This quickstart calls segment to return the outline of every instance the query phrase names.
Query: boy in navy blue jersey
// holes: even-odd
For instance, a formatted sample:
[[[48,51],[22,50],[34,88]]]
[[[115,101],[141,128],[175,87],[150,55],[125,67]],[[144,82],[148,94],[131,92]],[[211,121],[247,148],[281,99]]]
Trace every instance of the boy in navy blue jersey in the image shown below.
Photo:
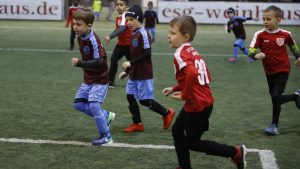
[[[234,43],[233,56],[229,58],[228,59],[229,62],[234,63],[235,63],[238,57],[239,48],[247,57],[248,55],[248,49],[244,47],[244,42],[246,38],[246,33],[243,24],[246,20],[252,20],[254,19],[252,17],[247,17],[235,16],[235,11],[234,9],[230,7],[227,11],[227,14],[230,20],[227,23],[227,31],[229,34],[232,30],[234,34],[236,38],[236,39]],[[252,62],[253,60],[252,58],[248,58],[248,62]],[[257,22],[257,18],[253,20],[256,20]]]
[[[144,126],[141,120],[139,106],[136,100],[139,100],[140,104],[147,107],[153,111],[163,116],[163,129],[167,130],[171,124],[174,114],[174,110],[170,109],[167,109],[154,100],[153,74],[151,56],[151,44],[149,35],[146,31],[142,26],[143,18],[143,14],[142,10],[140,6],[135,5],[128,10],[125,15],[129,27],[132,31],[130,50],[130,61],[127,61],[122,64],[122,67],[124,71],[119,74],[119,78],[122,79],[129,75],[129,79],[126,86],[127,101],[128,99],[130,113],[132,114],[132,119],[133,123],[122,131],[127,132],[140,132],[144,131]]]
[[[145,22],[145,27],[146,31],[150,33],[151,34],[152,42],[155,42],[156,31],[155,26],[156,22],[157,24],[159,23],[158,19],[157,14],[153,9],[153,2],[151,1],[149,1],[147,5],[148,5],[148,10],[146,10],[144,14]]]
[[[84,81],[81,85],[76,94],[74,101],[74,108],[79,111],[83,112],[91,117],[95,120],[96,124],[100,137],[92,141],[92,145],[99,145],[108,144],[113,142],[109,129],[109,125],[115,114],[104,110],[101,106],[106,96],[108,87],[108,68],[107,64],[106,53],[102,45],[98,36],[91,29],[92,25],[94,21],[94,15],[91,11],[87,10],[80,10],[73,15],[74,29],[77,35],[77,39],[82,57],[82,61],[75,57],[74,56],[71,60],[72,65],[76,67],[80,67],[83,69],[84,77]]]

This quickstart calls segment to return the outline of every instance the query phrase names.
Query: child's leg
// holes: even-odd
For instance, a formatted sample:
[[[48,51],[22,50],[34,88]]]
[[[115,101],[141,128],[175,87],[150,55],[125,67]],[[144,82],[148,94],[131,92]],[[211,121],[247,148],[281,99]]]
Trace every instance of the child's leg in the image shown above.
[[[95,101],[91,101],[93,102],[89,102],[89,104],[90,110],[92,114],[96,124],[97,129],[100,135],[105,135],[109,137],[110,135],[109,128],[106,121],[106,111],[102,109],[100,103]]]
[[[289,75],[286,73],[278,73],[280,74],[270,75],[272,76],[267,76],[267,79],[269,87],[269,92],[271,96],[273,107],[272,115],[273,113],[272,120],[272,124],[274,124],[277,126],[278,126],[281,109],[281,104],[283,104],[290,101],[295,101],[297,97],[296,94],[288,95],[282,95],[285,89],[288,78]]]
[[[113,85],[115,80],[116,72],[117,74],[118,65],[118,61],[123,57],[124,53],[123,53],[121,48],[123,47],[116,45],[113,51],[111,58],[111,64],[109,70],[109,80],[111,85]]]
[[[219,156],[228,158],[229,157],[233,158],[236,154],[236,150],[234,146],[231,146],[223,144],[218,143],[214,141],[206,140],[201,140],[201,138],[202,134],[206,131],[208,131],[209,125],[209,118],[212,111],[213,106],[210,106],[203,110],[203,112],[195,113],[188,113],[190,112],[185,113],[185,125],[186,137],[189,149],[196,151],[203,152],[209,155]]]
[[[173,139],[178,161],[181,168],[185,168],[189,169],[191,168],[191,164],[190,155],[188,147],[186,137],[185,139],[184,123],[185,119],[184,118],[184,113],[186,113],[182,110],[181,110],[174,123],[172,127],[172,133]]]
[[[142,104],[142,105],[147,107],[151,110],[163,116],[165,116],[169,114],[168,110],[160,104],[154,100],[152,99],[147,99],[143,100],[139,100],[140,104]]]
[[[152,42],[155,42],[156,31],[155,28],[151,28],[151,29]]]
[[[73,50],[74,46],[74,42],[76,37],[76,34],[73,28],[73,25],[71,25],[71,29],[70,40],[70,50]]]
[[[127,101],[128,99],[130,113],[132,114],[132,119],[133,123],[137,124],[142,122],[139,108],[138,104],[133,94],[127,94]]]
[[[83,112],[88,115],[92,117],[93,117],[93,116],[89,108],[89,104],[87,100],[88,99],[78,98],[74,100],[74,108],[79,111]]]

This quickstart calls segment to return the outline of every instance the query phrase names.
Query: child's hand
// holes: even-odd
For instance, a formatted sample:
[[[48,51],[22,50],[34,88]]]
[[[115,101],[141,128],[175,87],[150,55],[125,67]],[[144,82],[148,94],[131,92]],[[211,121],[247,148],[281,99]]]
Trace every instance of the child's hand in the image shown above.
[[[300,66],[300,56],[297,60],[296,58],[295,64],[298,69]]]
[[[170,97],[177,100],[184,100],[182,99],[182,95],[181,91],[177,91],[173,93],[172,93]]]
[[[123,71],[123,73],[122,71],[119,75],[119,79],[124,80],[124,79],[128,74],[127,73]]]
[[[73,57],[71,60],[72,65],[75,66],[76,66],[79,60],[78,58]]]
[[[168,87],[164,89],[163,88],[162,92],[164,95],[165,96],[169,96],[169,94],[173,93],[173,88],[172,87]]]
[[[129,61],[125,61],[122,65],[122,69],[124,70],[128,70],[126,69],[129,68],[131,65]]]
[[[109,36],[107,36],[105,37],[105,41],[108,45],[110,41],[111,40]]]
[[[261,52],[259,53],[254,56],[257,60],[261,60],[265,58],[266,57],[264,53]]]

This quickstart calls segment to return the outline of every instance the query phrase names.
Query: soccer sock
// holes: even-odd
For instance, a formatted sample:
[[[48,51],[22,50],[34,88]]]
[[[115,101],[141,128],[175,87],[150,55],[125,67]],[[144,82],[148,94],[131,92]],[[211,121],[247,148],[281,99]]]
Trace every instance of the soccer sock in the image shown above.
[[[242,48],[243,53],[248,56],[248,49],[246,48]]]
[[[233,57],[236,58],[238,57],[239,47],[235,45],[234,44],[233,53]]]
[[[95,119],[96,126],[98,130],[99,134],[104,135],[110,135],[109,130],[109,128],[106,121],[106,115],[105,115],[106,113],[101,107],[99,103],[100,102],[89,102],[90,104],[90,110],[93,115],[94,121]]]
[[[140,103],[144,106],[148,107],[151,110],[163,116],[165,116],[169,114],[169,113],[166,108],[165,108],[160,104],[154,100],[152,99],[147,99],[145,100],[140,100]]]
[[[142,121],[141,122],[141,117],[139,107],[135,98],[134,99],[134,95],[130,94],[127,94],[127,101],[128,99],[130,113],[132,114],[132,119],[133,123],[138,124],[136,123],[141,123]]]
[[[75,103],[74,104],[74,108],[79,111],[83,112],[88,115],[92,117],[93,117],[93,116],[89,108],[89,103],[79,102]]]

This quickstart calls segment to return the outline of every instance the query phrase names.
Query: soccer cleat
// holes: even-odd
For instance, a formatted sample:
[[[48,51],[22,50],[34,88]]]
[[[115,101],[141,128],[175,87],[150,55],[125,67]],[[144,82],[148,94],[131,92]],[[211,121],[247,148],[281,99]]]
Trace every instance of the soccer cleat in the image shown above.
[[[101,136],[98,138],[92,141],[92,145],[99,145],[112,144],[113,142],[113,140],[111,136],[101,135],[103,136]]]
[[[144,130],[144,125],[142,123],[136,124],[134,123],[132,124],[128,127],[122,130],[125,132],[143,132]]]
[[[163,123],[164,121],[163,128],[165,130],[167,130],[172,123],[172,122],[175,112],[173,109],[168,109],[169,114],[164,117],[163,118]]]
[[[116,115],[114,112],[108,112],[108,116],[106,120],[108,126],[110,126],[111,123],[114,119]]]
[[[299,89],[297,90],[296,90],[294,94],[298,95],[297,96],[295,102],[296,106],[300,109],[300,89]]]
[[[274,124],[269,125],[267,128],[264,129],[264,130],[266,134],[273,135],[279,135],[279,131],[277,126]]]
[[[227,59],[229,62],[234,63],[238,60],[237,59],[236,57],[231,57]]]
[[[235,147],[236,151],[236,153],[234,157],[233,157],[231,161],[237,166],[237,169],[245,169],[246,167],[246,162],[245,157],[246,159],[247,150],[245,146],[246,145],[241,144],[243,145],[238,145]]]

